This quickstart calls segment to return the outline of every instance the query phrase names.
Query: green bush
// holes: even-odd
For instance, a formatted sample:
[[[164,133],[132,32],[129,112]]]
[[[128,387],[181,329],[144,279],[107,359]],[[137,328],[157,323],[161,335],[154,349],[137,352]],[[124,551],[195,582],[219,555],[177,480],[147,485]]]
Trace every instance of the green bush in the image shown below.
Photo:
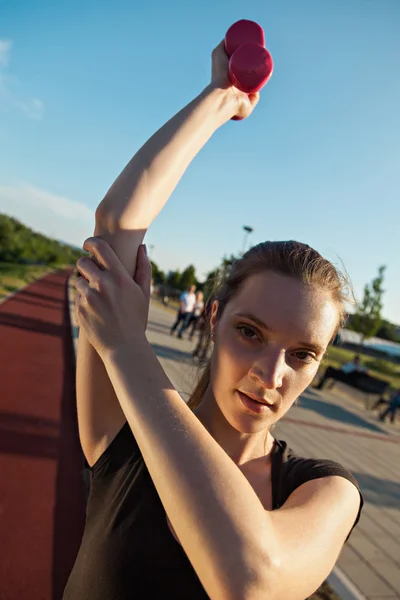
[[[17,220],[6,215],[0,213],[0,264],[11,263],[15,273],[15,264],[28,265],[46,265],[53,264],[58,265],[62,264],[67,265],[73,265],[84,252],[35,232],[21,223]]]
[[[382,359],[373,358],[369,358],[364,361],[365,366],[369,369],[373,370],[390,375],[395,376],[400,376],[400,365],[398,365]]]

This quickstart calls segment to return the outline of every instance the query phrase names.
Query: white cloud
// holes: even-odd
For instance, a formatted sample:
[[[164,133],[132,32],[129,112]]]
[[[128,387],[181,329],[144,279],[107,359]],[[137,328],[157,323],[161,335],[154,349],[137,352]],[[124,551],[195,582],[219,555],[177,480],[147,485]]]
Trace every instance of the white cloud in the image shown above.
[[[44,103],[39,99],[33,98],[25,102],[21,101],[18,101],[14,104],[19,108],[30,118],[35,120],[39,120],[42,118],[44,111]]]
[[[85,239],[93,233],[94,223],[94,211],[82,203],[53,194],[48,191],[37,188],[27,183],[23,183],[13,186],[0,186],[0,212],[16,218],[31,228],[48,236],[80,247]]]
[[[11,75],[6,72],[8,65],[9,67],[12,44],[11,40],[0,40],[0,97],[8,104],[10,104],[20,110],[29,118],[36,120],[40,120],[44,113],[44,104],[40,99],[34,98],[22,99],[15,94],[14,88],[18,87],[19,82],[17,78]]]
[[[12,44],[11,40],[0,40],[0,67],[4,68],[8,66],[10,57],[10,53],[12,45]]]

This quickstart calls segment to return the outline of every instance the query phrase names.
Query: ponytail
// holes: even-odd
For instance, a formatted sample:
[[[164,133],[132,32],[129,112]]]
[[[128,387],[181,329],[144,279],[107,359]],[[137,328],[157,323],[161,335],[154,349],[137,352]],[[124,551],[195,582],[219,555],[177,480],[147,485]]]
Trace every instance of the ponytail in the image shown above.
[[[207,389],[210,383],[210,370],[211,372],[210,360],[208,360],[193,391],[187,404],[187,405],[192,411],[196,409],[204,396]]]

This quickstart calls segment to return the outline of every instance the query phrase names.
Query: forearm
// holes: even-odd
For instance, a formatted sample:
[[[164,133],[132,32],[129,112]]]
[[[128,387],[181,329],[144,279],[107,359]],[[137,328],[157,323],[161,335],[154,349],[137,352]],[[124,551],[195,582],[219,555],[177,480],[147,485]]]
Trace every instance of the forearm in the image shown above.
[[[235,112],[235,97],[227,90],[209,86],[201,94],[160,129],[133,158],[118,178],[97,209],[95,235],[103,238],[109,243],[127,270],[134,276],[138,247],[142,242],[147,229],[164,205],[190,162],[219,126],[229,119]],[[124,422],[124,418],[102,363],[95,351],[81,333],[78,348],[77,373],[77,399],[79,428],[82,447],[87,458],[95,461]]]
[[[257,597],[253,590],[259,591],[261,578],[264,591],[268,575],[273,572],[277,545],[271,522],[259,499],[244,475],[203,426],[174,389],[162,369],[149,344],[143,342],[132,347],[112,353],[105,361],[107,371],[119,401],[139,446],[163,505],[184,549],[204,586],[211,598]],[[271,541],[268,552],[263,544],[265,540]]]
[[[151,223],[163,207],[190,163],[216,130],[235,114],[236,105],[235,96],[228,90],[210,85],[196,98],[179,112],[154,134],[136,154],[127,165],[110,189],[98,207],[97,218],[109,223],[110,228],[127,229],[147,229]]]
[[[77,356],[76,377],[77,409],[80,440],[83,451],[89,463],[93,465],[125,422],[125,417],[121,409],[103,363],[96,351],[87,340],[84,332],[80,330]],[[144,237],[144,231],[124,231],[117,234],[110,234],[106,227],[100,223],[96,223],[95,235],[103,238],[111,245],[122,262],[129,272],[134,273],[138,248]]]

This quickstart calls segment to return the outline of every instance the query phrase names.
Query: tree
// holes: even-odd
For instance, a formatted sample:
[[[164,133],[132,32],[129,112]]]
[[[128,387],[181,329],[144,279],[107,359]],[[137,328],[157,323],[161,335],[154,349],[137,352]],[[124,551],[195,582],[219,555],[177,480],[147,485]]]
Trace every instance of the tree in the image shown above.
[[[180,287],[183,291],[187,289],[191,286],[196,284],[196,279],[195,268],[193,265],[189,265],[183,272],[181,275],[180,283]]]
[[[202,287],[203,287],[205,299],[207,300],[213,292],[216,286],[218,286],[219,282],[225,278],[228,274],[233,264],[238,258],[232,254],[229,257],[225,255],[219,267],[209,272],[205,281]]]
[[[17,220],[4,214],[0,214],[0,262],[8,262],[24,264],[74,264],[81,255],[85,254],[80,250],[72,247],[68,245],[35,232],[21,223]]]
[[[376,335],[382,324],[381,309],[382,311],[382,298],[384,291],[382,287],[383,283],[386,266],[381,266],[378,270],[378,276],[365,286],[363,300],[357,305],[357,309],[352,319],[353,329],[362,335],[362,344],[365,338],[372,337]]]
[[[168,286],[172,288],[177,290],[181,289],[181,275],[179,271],[179,270],[175,271],[170,271],[168,274],[167,278],[167,282]]]
[[[166,277],[164,272],[160,270],[157,264],[152,261],[151,260],[152,270],[152,276],[153,280],[156,285],[161,285],[165,284],[166,280]]]
[[[377,337],[390,341],[398,343],[400,342],[400,337],[397,330],[397,327],[393,324],[383,319],[382,324],[377,333]]]

